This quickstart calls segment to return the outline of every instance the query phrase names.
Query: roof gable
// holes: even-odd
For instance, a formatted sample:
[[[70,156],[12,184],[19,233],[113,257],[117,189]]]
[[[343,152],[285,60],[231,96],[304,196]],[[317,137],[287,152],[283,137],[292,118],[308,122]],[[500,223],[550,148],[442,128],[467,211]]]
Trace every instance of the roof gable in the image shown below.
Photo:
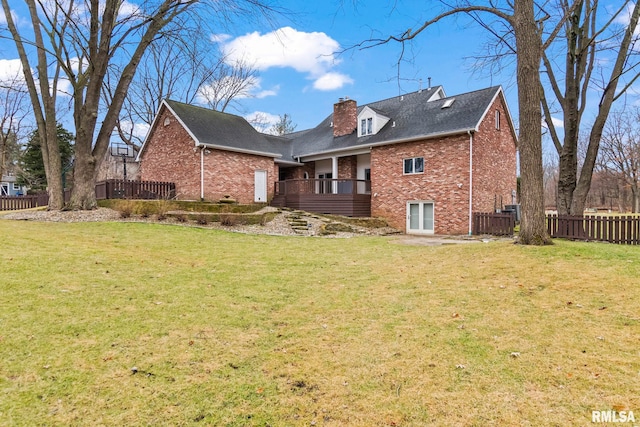
[[[164,108],[168,109],[194,141],[194,147],[205,147],[257,155],[276,158],[291,158],[291,141],[287,139],[269,138],[255,129],[242,117],[222,112],[169,100],[163,100],[159,112]],[[160,114],[157,114],[138,156],[140,158],[147,142],[152,136]]]

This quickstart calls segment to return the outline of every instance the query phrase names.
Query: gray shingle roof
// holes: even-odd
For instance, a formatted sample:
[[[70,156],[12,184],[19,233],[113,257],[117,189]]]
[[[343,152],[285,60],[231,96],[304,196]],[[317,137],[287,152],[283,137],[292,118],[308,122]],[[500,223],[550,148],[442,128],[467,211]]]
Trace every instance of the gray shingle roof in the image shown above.
[[[440,135],[467,131],[476,129],[483,115],[500,89],[498,86],[432,101],[426,102],[440,87],[435,88],[358,106],[358,115],[365,106],[392,119],[376,134],[359,137],[356,131],[349,135],[333,138],[332,115],[328,116],[319,126],[306,132],[292,134],[294,152],[294,156],[302,156],[358,147],[382,144],[389,142],[422,137],[428,138]],[[456,98],[449,108],[441,108],[447,99]]]
[[[358,106],[358,114],[367,106],[376,112],[392,119],[376,134],[359,137],[356,130],[350,135],[334,138],[332,124],[333,118],[331,113],[315,128],[299,131],[280,137],[266,135],[258,132],[242,117],[169,100],[164,101],[198,142],[207,146],[271,156],[286,161],[293,161],[297,158],[315,154],[319,154],[421,138],[428,138],[446,134],[461,133],[476,129],[490,104],[502,88],[498,86],[427,102],[436,92],[443,89],[439,86],[433,88]],[[456,99],[450,107],[442,108],[443,104],[452,98]]]
[[[235,151],[255,153],[276,157],[282,157],[287,160],[291,158],[291,140],[286,138],[271,137],[257,132],[243,117],[165,99],[166,103],[196,140],[201,144],[213,147],[225,147]]]

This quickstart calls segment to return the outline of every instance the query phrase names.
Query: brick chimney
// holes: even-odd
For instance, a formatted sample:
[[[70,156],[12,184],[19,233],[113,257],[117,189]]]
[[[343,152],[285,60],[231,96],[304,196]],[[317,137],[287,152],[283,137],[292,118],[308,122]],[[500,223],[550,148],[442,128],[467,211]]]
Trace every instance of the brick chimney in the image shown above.
[[[347,98],[340,98],[338,103],[334,104],[333,121],[333,136],[337,137],[351,134],[355,130],[357,129],[357,104],[355,100],[351,100]]]

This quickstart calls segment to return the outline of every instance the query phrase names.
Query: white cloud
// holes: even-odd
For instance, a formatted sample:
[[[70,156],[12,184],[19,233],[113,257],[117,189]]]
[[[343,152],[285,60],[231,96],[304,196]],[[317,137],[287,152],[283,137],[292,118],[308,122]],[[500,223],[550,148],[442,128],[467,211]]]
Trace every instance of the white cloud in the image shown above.
[[[309,79],[315,80],[313,87],[319,90],[332,90],[354,81],[348,76],[331,71],[340,62],[334,55],[340,48],[339,43],[324,33],[320,32],[301,32],[289,27],[284,27],[278,30],[264,34],[257,32],[250,33],[231,40],[218,37],[215,39],[222,43],[221,49],[226,56],[229,63],[242,62],[250,64],[262,71],[275,67],[282,68],[292,68],[298,72],[307,74]]]
[[[266,132],[275,124],[280,121],[280,116],[264,112],[256,111],[243,117],[250,123],[250,124],[260,132]]]
[[[19,59],[5,60],[7,59],[0,59],[0,82],[7,82],[24,81],[22,65]]]
[[[140,6],[134,4],[124,0],[121,4],[118,10],[118,19],[122,19],[132,17],[141,17],[141,11]]]
[[[149,124],[143,123],[134,123],[130,121],[126,120],[121,120],[120,124],[124,132],[128,133],[131,132],[133,137],[142,140],[145,138],[150,127]],[[114,135],[117,135],[117,133],[114,129]]]
[[[313,85],[314,88],[323,91],[327,91],[342,88],[346,84],[353,84],[354,80],[347,75],[335,72],[330,72],[325,74],[316,80]]]
[[[564,127],[564,123],[563,120],[555,117],[552,117],[552,122],[555,128],[562,128]],[[545,119],[543,117],[542,123],[542,127],[545,129],[549,128],[548,127]]]
[[[232,38],[232,36],[227,34],[214,34],[210,35],[210,41],[214,43],[222,43]]]

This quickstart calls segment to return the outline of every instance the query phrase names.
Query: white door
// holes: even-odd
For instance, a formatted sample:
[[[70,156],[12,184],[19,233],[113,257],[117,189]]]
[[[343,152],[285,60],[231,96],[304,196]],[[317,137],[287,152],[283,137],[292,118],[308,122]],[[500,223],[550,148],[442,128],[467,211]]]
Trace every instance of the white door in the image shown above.
[[[254,200],[255,202],[266,203],[267,201],[267,172],[263,170],[255,170],[255,195]]]
[[[407,224],[406,226],[408,234],[434,234],[434,203],[425,201],[412,201],[407,203]]]

